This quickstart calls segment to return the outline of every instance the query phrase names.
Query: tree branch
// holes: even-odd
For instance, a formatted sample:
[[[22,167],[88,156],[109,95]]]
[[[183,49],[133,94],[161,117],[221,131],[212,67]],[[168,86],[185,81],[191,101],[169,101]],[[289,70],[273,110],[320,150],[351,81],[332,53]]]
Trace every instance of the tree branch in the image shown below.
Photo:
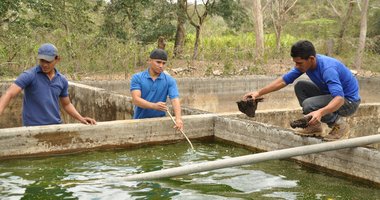
[[[359,0],[356,0],[356,2],[358,5],[359,11],[363,10],[361,8],[361,2],[360,4]]]
[[[328,4],[329,3],[333,10],[336,15],[340,18],[341,18],[341,14],[337,11],[335,7],[331,1],[332,0],[327,0]]]
[[[264,6],[263,8],[262,6],[262,13],[266,8],[272,1],[273,0],[267,0],[267,2]],[[261,0],[257,0],[259,1]]]
[[[188,18],[191,25],[195,27],[199,26],[193,21],[193,17],[195,13],[195,10],[192,15],[192,16],[189,15],[188,10],[188,5],[187,0],[185,2],[185,6],[187,18]]]
[[[290,9],[291,11],[292,6],[293,8],[294,6],[298,0],[294,0],[293,4],[287,9],[285,10],[284,14],[286,14]],[[286,3],[285,5],[287,5]]]
[[[273,6],[274,2],[271,2],[271,7],[272,11],[271,14],[270,15],[272,19],[272,21],[276,35],[278,34],[277,23],[276,24],[277,21],[274,16],[274,12],[273,11],[274,11]]]

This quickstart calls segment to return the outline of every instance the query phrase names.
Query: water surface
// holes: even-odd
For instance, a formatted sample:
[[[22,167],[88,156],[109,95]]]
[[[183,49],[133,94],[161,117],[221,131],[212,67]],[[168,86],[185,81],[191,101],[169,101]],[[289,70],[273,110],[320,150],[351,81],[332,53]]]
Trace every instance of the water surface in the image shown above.
[[[40,158],[0,161],[0,199],[110,199],[114,200],[127,199],[211,199],[215,200],[254,199],[285,199],[289,200],[298,199],[380,199],[380,192],[378,188],[334,176],[303,167],[294,162],[285,160],[278,160],[237,167],[229,168],[159,180],[138,182],[121,180],[129,174],[152,171],[202,162],[245,155],[255,153],[245,149],[215,142],[216,143],[194,143],[195,152],[191,151],[187,143],[180,143],[168,145],[160,145],[134,149],[90,152],[80,154]]]

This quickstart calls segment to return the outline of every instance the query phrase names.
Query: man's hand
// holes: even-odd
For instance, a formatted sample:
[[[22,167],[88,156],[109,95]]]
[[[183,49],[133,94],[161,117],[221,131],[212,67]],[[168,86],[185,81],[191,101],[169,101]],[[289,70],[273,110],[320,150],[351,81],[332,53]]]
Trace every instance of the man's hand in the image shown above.
[[[81,120],[81,123],[88,125],[96,125],[96,120],[88,117],[83,117],[83,120]]]
[[[153,109],[155,110],[164,111],[168,110],[168,109],[165,102],[156,102],[158,103],[153,103]]]
[[[321,118],[323,117],[323,114],[321,109],[314,111],[309,113],[309,114],[306,115],[306,117],[309,116],[311,116],[311,118],[308,123],[310,125],[314,125],[319,122],[321,122]]]
[[[184,124],[181,118],[176,118],[175,123],[176,121],[176,125],[172,128],[174,128],[180,131],[183,131],[184,125]]]
[[[257,93],[256,91],[247,93],[243,96],[243,100],[246,101],[251,98],[254,100],[258,97],[260,96],[258,92]]]

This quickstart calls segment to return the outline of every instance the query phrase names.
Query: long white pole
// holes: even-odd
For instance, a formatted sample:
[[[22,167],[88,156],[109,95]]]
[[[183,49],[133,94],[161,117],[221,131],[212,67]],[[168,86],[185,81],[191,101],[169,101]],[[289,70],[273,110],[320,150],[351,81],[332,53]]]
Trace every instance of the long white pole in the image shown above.
[[[129,181],[135,181],[150,180],[171,177],[201,172],[230,167],[251,164],[270,160],[281,159],[310,154],[341,149],[362,146],[366,145],[380,142],[380,134],[375,135],[367,136],[335,141],[297,147],[279,150],[272,151],[237,157],[220,160],[212,161],[172,168],[156,171],[132,175],[122,179]]]

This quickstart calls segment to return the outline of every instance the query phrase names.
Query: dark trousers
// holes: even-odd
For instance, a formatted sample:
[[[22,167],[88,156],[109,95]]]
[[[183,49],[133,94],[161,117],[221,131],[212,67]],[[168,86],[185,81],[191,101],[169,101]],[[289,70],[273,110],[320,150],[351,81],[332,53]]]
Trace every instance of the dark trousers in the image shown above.
[[[313,82],[309,81],[305,81],[301,80],[296,83],[294,87],[295,89],[295,93],[299,102],[299,103],[303,110],[303,114],[307,115],[309,113],[313,111],[317,110],[326,106],[334,98],[329,94],[323,94],[317,86]],[[346,117],[351,115],[355,113],[361,101],[355,102],[345,99],[344,104],[336,111],[332,113],[326,115],[322,117],[321,121],[328,124],[330,127],[338,120],[340,116]]]

